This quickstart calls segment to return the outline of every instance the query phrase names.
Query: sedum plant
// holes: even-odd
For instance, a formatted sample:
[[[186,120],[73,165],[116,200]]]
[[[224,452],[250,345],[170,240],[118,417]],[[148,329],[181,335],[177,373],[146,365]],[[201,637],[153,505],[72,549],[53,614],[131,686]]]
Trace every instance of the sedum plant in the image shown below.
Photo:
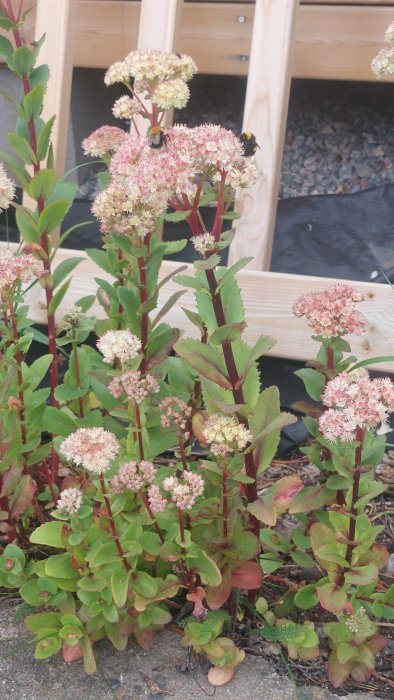
[[[57,266],[51,235],[71,204],[71,187],[55,180],[49,140],[52,121],[45,124],[40,119],[47,69],[35,66],[39,47],[26,47],[20,32],[24,16],[15,16],[9,3],[0,2],[0,25],[14,35],[16,49],[7,38],[0,38],[0,51],[23,84],[16,138],[9,138],[18,155],[4,158],[7,168],[35,201],[33,210],[13,202],[14,184],[0,168],[0,207],[14,206],[23,240],[16,252],[1,251],[1,457],[0,528],[5,546],[0,561],[0,586],[20,590],[28,628],[35,638],[37,659],[61,652],[67,661],[83,657],[86,673],[95,673],[94,643],[105,637],[121,651],[131,638],[149,650],[157,632],[178,618],[184,646],[205,655],[211,665],[207,678],[214,686],[229,682],[245,654],[234,631],[242,616],[266,638],[280,643],[291,658],[312,661],[320,655],[320,640],[312,620],[295,621],[297,610],[317,609],[328,617],[323,634],[331,649],[328,670],[333,685],[368,677],[384,644],[373,618],[392,618],[393,594],[378,578],[388,553],[376,540],[383,528],[372,525],[365,511],[369,501],[384,490],[373,474],[384,450],[384,439],[374,431],[394,408],[394,389],[390,379],[370,379],[361,362],[357,365],[343,336],[364,331],[365,321],[355,306],[363,297],[348,286],[338,284],[319,295],[306,295],[293,306],[296,316],[305,316],[321,346],[316,361],[298,372],[313,399],[323,402],[320,420],[306,419],[312,441],[303,450],[322,473],[317,483],[306,487],[298,477],[286,476],[262,492],[257,481],[276,453],[282,428],[296,419],[281,409],[276,386],[261,391],[257,360],[274,346],[274,338],[262,335],[252,348],[244,341],[245,313],[236,274],[250,259],[244,258],[227,270],[220,258],[234,235],[224,226],[237,216],[231,210],[235,188],[250,186],[259,175],[252,148],[230,131],[210,124],[190,129],[179,124],[164,130],[165,110],[187,104],[188,83],[197,68],[190,57],[149,50],[134,51],[106,71],[105,84],[122,83],[128,93],[114,104],[114,116],[132,121],[132,133],[104,125],[84,141],[85,154],[101,158],[108,167],[92,209],[100,224],[104,246],[86,252],[106,276],[96,277],[97,294],[84,297],[55,317],[79,259],[71,258]],[[187,242],[163,243],[158,234],[163,221],[188,223],[197,257],[193,270],[184,265],[172,274],[180,288],[160,307],[160,267],[165,255],[182,249]],[[34,335],[24,294],[27,285],[38,281],[45,290],[48,319],[48,353],[29,365],[27,351]],[[184,309],[200,338],[185,338],[164,320],[168,310],[181,299],[186,287],[194,290],[196,310]],[[312,575],[301,582],[287,578],[281,570],[289,562]],[[288,540],[276,526],[287,511],[297,522]],[[272,583],[281,587],[281,598],[271,604],[259,593]],[[102,311],[99,320],[89,314],[96,297]],[[58,377],[59,352],[66,361],[62,382]],[[211,226],[204,219],[207,204],[215,212]],[[31,544],[46,554],[36,559]],[[50,386],[41,385],[48,372]]]

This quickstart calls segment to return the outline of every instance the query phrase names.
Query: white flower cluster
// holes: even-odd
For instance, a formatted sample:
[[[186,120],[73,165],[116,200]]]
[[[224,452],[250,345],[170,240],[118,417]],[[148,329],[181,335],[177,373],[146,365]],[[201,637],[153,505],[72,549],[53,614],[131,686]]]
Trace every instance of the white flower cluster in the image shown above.
[[[97,342],[97,347],[102,354],[105,362],[112,364],[117,360],[123,365],[132,360],[138,355],[141,350],[141,342],[139,338],[127,330],[116,330],[118,331],[108,330]]]
[[[213,250],[215,246],[215,237],[210,233],[208,232],[201,235],[196,236],[192,238],[192,242],[195,249],[198,252],[202,255],[206,254],[205,253]]]
[[[83,467],[89,471],[100,475],[107,471],[110,467],[111,462],[119,452],[120,446],[116,437],[114,434],[99,427],[95,428],[80,428],[76,431],[68,436],[60,445],[60,451],[65,458]]]
[[[241,424],[237,422],[233,416],[221,416],[214,413],[207,421],[202,431],[204,437],[210,445],[210,449],[213,455],[220,457],[235,451],[241,451],[252,439],[251,432]]]
[[[78,513],[81,507],[83,498],[83,494],[79,489],[75,488],[69,488],[64,490],[60,493],[60,497],[57,502],[57,509],[63,513],[72,516]]]

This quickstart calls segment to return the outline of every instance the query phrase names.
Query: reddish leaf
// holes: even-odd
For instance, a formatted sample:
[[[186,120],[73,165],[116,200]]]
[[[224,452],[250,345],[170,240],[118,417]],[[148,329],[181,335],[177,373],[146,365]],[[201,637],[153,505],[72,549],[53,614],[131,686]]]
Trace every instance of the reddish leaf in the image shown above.
[[[79,642],[75,646],[71,646],[65,642],[63,642],[62,652],[64,661],[68,663],[75,661],[83,657],[83,650]]]
[[[351,670],[351,676],[356,682],[360,683],[364,683],[371,677],[372,673],[372,669],[367,668],[364,664],[355,664]]]
[[[375,656],[385,649],[388,643],[388,639],[380,634],[375,634],[368,642],[368,646],[369,648]]]
[[[22,465],[13,465],[1,475],[1,480],[2,486],[0,496],[1,497],[9,495],[13,492],[21,475],[22,471]]]
[[[136,628],[134,631],[134,635],[139,646],[148,652],[152,648],[153,644],[153,629],[147,629],[141,630]]]
[[[230,595],[232,588],[232,579],[230,570],[222,572],[222,580],[219,586],[215,587],[206,587],[205,591],[206,595],[206,600],[208,605],[211,610],[216,610],[220,608],[227,600]]]
[[[261,587],[263,575],[259,564],[253,561],[249,561],[242,564],[232,572],[232,586],[244,590],[254,590]]]
[[[343,611],[347,601],[347,593],[345,588],[339,587],[334,583],[327,583],[320,587],[316,586],[316,591],[321,605],[324,609],[330,612],[337,613]]]
[[[275,508],[272,504],[265,501],[261,498],[259,498],[253,502],[248,504],[247,508],[248,512],[252,514],[256,519],[265,524],[271,526],[275,526],[277,519],[277,513]]]
[[[191,614],[195,617],[200,621],[204,619],[208,613],[208,609],[204,605],[202,601],[206,598],[205,590],[200,586],[198,586],[195,592],[186,595],[186,599],[194,603],[194,608]]]
[[[333,651],[329,657],[328,666],[328,674],[331,682],[334,688],[337,688],[343,685],[343,684],[348,678],[350,674],[351,666],[349,663],[341,663],[337,658],[335,651]]]
[[[208,416],[205,411],[199,411],[194,414],[192,420],[192,431],[195,437],[203,447],[206,447],[208,444],[206,439],[203,434],[203,430]]]
[[[361,557],[357,563],[357,567],[366,564],[373,563],[375,567],[379,570],[383,568],[387,563],[389,557],[389,553],[386,548],[382,545],[378,545],[374,544],[372,548]]]
[[[307,487],[298,492],[293,501],[288,512],[292,514],[305,512],[317,509],[324,505],[331,504],[334,500],[336,494],[324,484],[320,484],[308,487]]]
[[[208,675],[208,680],[211,685],[217,687],[224,685],[229,682],[232,678],[235,670],[234,667],[225,667],[214,666],[209,669]]]
[[[290,505],[296,495],[303,487],[303,483],[299,478],[292,476],[288,476],[279,480],[275,485],[273,490],[274,494],[273,499],[273,505],[274,505],[278,515],[282,515]]]
[[[35,491],[37,487],[35,482],[30,475],[24,475],[19,481],[10,502],[11,509],[10,512],[13,518],[25,512],[27,508],[31,505]]]

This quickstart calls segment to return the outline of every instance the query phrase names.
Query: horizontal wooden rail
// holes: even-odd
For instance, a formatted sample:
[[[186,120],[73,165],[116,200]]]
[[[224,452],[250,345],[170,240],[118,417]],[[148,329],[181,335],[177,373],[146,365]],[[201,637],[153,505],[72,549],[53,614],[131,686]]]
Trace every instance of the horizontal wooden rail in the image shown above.
[[[394,17],[394,2],[355,0],[325,2],[308,0],[300,5],[297,15],[294,58],[292,70],[293,77],[330,79],[365,80],[374,80],[370,67],[372,59],[383,45],[384,31]],[[245,2],[185,2],[183,8],[179,50],[191,54],[196,61],[201,73],[247,75],[255,3]],[[134,0],[79,0],[77,12],[74,65],[82,67],[103,68],[122,58],[137,45],[140,3]],[[34,11],[29,18],[31,37],[34,30]],[[393,76],[387,78],[388,82],[394,80]]]
[[[273,356],[290,358],[305,361],[316,356],[317,344],[311,340],[310,332],[304,320],[294,317],[291,310],[292,305],[299,296],[310,291],[320,291],[341,280],[327,278],[245,270],[238,273],[237,278],[241,288],[245,305],[247,326],[245,336],[248,343],[254,343],[261,334],[270,334],[277,338],[277,343],[271,352]],[[394,293],[390,286],[363,282],[344,281],[365,294],[367,301],[360,306],[368,321],[365,336],[351,336],[352,351],[360,359],[394,355]],[[97,287],[93,277],[98,277],[113,281],[112,277],[106,274],[81,251],[60,249],[56,257],[57,264],[69,257],[79,256],[84,259],[77,268],[66,296],[57,313],[59,319],[62,311],[84,296],[95,293]],[[180,301],[166,316],[168,323],[183,330],[187,336],[195,337],[198,332],[195,326],[189,322],[181,307],[194,308],[193,293],[189,288]],[[30,312],[28,316],[38,323],[45,323],[44,298],[43,291],[37,284],[29,294]],[[160,308],[175,291],[182,288],[171,280],[161,289],[159,303]],[[178,268],[180,263],[164,261],[160,273],[160,280]],[[100,318],[104,317],[103,309],[97,302],[90,312]],[[394,372],[394,362],[373,366],[377,369]],[[187,274],[194,274],[194,268],[189,265]]]

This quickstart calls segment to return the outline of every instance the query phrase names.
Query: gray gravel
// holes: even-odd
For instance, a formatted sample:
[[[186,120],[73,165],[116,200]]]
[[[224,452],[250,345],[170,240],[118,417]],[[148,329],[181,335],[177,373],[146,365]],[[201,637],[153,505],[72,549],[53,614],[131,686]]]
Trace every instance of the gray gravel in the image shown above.
[[[116,651],[110,644],[102,642],[94,646],[99,670],[94,676],[88,676],[84,673],[81,660],[70,664],[64,663],[59,655],[46,660],[34,660],[34,646],[23,625],[13,623],[13,606],[3,603],[0,614],[0,700],[137,700],[163,698],[172,698],[176,700],[203,700],[214,696],[216,700],[259,700],[335,700],[338,696],[324,689],[309,687],[295,690],[288,679],[277,674],[267,660],[247,655],[245,662],[238,669],[231,683],[215,690],[207,683],[204,671],[199,668],[181,672],[187,660],[187,651],[179,646],[179,635],[173,632],[165,632],[157,635],[153,651],[146,652],[132,644],[123,652]],[[355,693],[347,695],[347,700],[370,700],[372,694]]]

